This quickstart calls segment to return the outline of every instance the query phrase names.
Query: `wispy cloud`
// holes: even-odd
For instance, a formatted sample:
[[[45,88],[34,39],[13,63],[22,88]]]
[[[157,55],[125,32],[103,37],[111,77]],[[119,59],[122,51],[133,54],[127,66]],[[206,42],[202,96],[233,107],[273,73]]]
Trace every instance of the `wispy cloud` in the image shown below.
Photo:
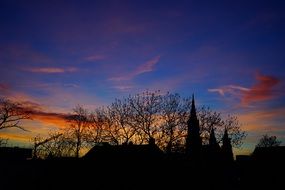
[[[72,72],[76,72],[78,69],[74,67],[63,68],[53,67],[39,67],[35,68],[31,68],[25,69],[24,70],[35,73],[44,73],[48,74],[61,73]]]
[[[248,106],[253,103],[266,101],[274,98],[278,96],[279,94],[277,90],[275,90],[275,86],[281,81],[277,78],[272,76],[269,76],[258,74],[256,76],[256,83],[251,87],[245,87],[237,85],[228,85],[217,88],[208,89],[209,92],[214,92],[218,93],[222,96],[225,96],[226,94],[233,95],[239,98],[242,106]]]
[[[242,105],[247,105],[254,102],[259,102],[269,100],[277,96],[277,94],[274,90],[274,87],[281,81],[277,78],[272,76],[267,76],[258,74],[256,77],[257,81],[257,83],[252,86],[250,90],[245,92],[242,98]]]
[[[31,119],[34,120],[54,125],[60,128],[66,126],[66,119],[68,118],[69,114],[56,112],[51,112],[47,111],[47,107],[36,102],[27,100],[22,100],[24,101],[20,101],[21,105],[21,109],[30,115]]]
[[[31,114],[32,119],[37,120],[44,123],[52,124],[60,128],[62,128],[66,127],[67,124],[66,120],[68,116],[68,114],[58,113],[48,112],[33,110],[32,109]]]
[[[223,86],[218,88],[208,89],[209,92],[216,92],[223,96],[227,93],[232,94],[236,94],[240,92],[240,91],[245,92],[250,91],[250,89],[248,88],[236,85],[225,85],[227,86]]]
[[[161,56],[159,55],[147,61],[138,67],[133,71],[129,72],[129,73],[124,75],[124,76],[113,77],[108,80],[115,81],[119,81],[130,80],[139,75],[145,73],[153,71],[155,66],[159,61]]]
[[[84,58],[84,60],[89,61],[96,61],[103,60],[107,57],[105,55],[97,54],[93,54],[95,55],[90,55]]]
[[[154,70],[154,66],[159,62],[161,56],[159,55],[149,60],[143,64],[138,67],[134,73],[135,76],[143,73],[150,72]]]
[[[113,88],[121,91],[127,91],[134,88],[134,85],[115,85],[117,86],[113,86]]]

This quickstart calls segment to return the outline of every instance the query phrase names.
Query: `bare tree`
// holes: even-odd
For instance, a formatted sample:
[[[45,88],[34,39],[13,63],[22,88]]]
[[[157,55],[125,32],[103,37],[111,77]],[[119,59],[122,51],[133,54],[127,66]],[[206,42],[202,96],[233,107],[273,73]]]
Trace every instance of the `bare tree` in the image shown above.
[[[120,143],[120,128],[119,126],[115,124],[114,115],[109,107],[105,108],[104,107],[99,109],[98,108],[97,117],[99,117],[99,124],[100,122],[102,123],[104,132],[103,139],[108,142],[115,145],[119,145]]]
[[[223,118],[222,114],[218,112],[212,110],[208,107],[202,106],[198,111],[198,117],[200,122],[201,134],[202,139],[204,144],[207,144],[209,139],[210,135],[211,128],[214,128],[217,139],[217,140],[220,144],[222,141],[222,137],[224,133],[224,131],[225,127],[228,131],[229,136],[231,139],[232,145],[235,147],[239,147],[242,145],[243,141],[246,136],[246,132],[241,129],[241,125],[236,117],[232,115],[229,115],[225,118]]]
[[[34,144],[33,157],[34,159],[41,158],[43,159],[50,158],[71,156],[74,152],[74,141],[63,134],[59,132],[54,132],[49,134],[47,138],[43,138],[38,135],[33,139],[32,139]]]
[[[69,138],[74,140],[75,148],[75,157],[77,157],[78,158],[80,154],[80,151],[84,145],[86,138],[86,134],[88,127],[90,124],[89,118],[88,111],[81,106],[79,105],[73,109],[73,114],[68,117],[67,120],[69,124],[69,126],[67,127],[65,132],[66,134]]]
[[[131,118],[132,114],[132,110],[130,104],[129,99],[124,99],[122,100],[116,99],[114,103],[113,102],[109,108],[108,106],[109,111],[112,115],[112,118],[114,122],[114,126],[115,125],[119,127],[119,141],[123,143],[128,143],[132,138],[135,135],[137,128],[135,125],[132,125],[132,121]]]
[[[147,91],[140,94],[138,94],[134,96],[130,96],[129,98],[130,106],[132,111],[131,118],[133,127],[137,127],[137,135],[140,139],[141,143],[145,142],[149,142],[151,139],[155,139],[159,131],[159,124],[158,117],[159,119],[160,106],[162,101],[162,97],[159,91],[151,92]]]
[[[98,143],[102,142],[106,140],[106,128],[107,122],[104,108],[103,107],[101,108],[97,108],[94,112],[89,115],[89,122],[87,133],[87,141],[90,146],[93,146]]]
[[[178,145],[182,145],[183,140],[181,140],[185,137],[187,130],[186,131],[187,122],[188,110],[190,103],[190,99],[182,99],[180,95],[178,94],[171,94],[169,92],[162,96],[162,100],[160,108],[161,122],[159,137],[158,141],[159,145],[169,153],[173,151],[174,148],[177,148]]]
[[[273,147],[280,146],[281,142],[281,141],[278,140],[276,136],[270,136],[267,134],[266,134],[261,137],[263,138],[261,138],[256,146],[257,147]]]
[[[21,121],[24,119],[29,119],[29,113],[24,109],[20,103],[16,103],[9,100],[5,98],[0,98],[0,131],[1,129],[12,128],[17,128],[27,131],[20,125],[20,121]]]

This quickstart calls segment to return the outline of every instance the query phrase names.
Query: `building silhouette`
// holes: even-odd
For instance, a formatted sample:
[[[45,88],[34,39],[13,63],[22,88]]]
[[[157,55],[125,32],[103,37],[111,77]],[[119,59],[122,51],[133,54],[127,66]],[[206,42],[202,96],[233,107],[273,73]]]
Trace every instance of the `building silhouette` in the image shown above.
[[[138,161],[149,161],[156,160],[162,158],[163,154],[163,151],[155,144],[155,140],[151,139],[148,144],[136,145],[131,142],[127,144],[127,143],[121,144],[123,145],[111,145],[107,142],[100,143],[94,146],[83,158],[83,159],[88,160],[97,160],[104,161],[112,159],[113,160],[118,160],[126,162],[135,160]]]
[[[225,128],[224,133],[222,140],[223,143],[221,149],[224,162],[225,161],[229,162],[233,161],[233,153],[232,149],[231,140],[228,135],[227,128]]]
[[[199,121],[197,117],[195,105],[194,95],[192,95],[192,99],[190,115],[189,119],[187,123],[187,128],[186,147],[186,154],[190,156],[192,158],[198,158],[200,155],[202,145],[202,141],[200,135],[200,130]]]
[[[32,149],[30,148],[11,147],[10,147],[0,147],[0,160],[10,160],[8,161],[15,160],[24,160],[31,159],[32,157]]]

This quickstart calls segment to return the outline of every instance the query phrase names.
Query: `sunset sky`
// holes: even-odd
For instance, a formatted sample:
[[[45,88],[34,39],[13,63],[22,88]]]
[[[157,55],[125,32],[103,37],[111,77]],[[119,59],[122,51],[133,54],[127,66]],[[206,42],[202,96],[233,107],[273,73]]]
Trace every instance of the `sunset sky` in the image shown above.
[[[31,132],[14,129],[0,131],[0,137],[9,138],[11,144],[19,146],[29,146],[31,138],[38,134],[46,134],[50,131],[66,126],[61,115],[70,112],[79,103],[90,110],[111,103],[114,99],[141,92],[147,89],[176,92],[185,97],[195,93],[197,105],[206,105],[225,114],[229,113],[238,116],[243,128],[248,134],[242,149],[236,152],[250,153],[261,136],[266,133],[276,136],[285,143],[285,1],[223,1],[135,0],[65,1],[61,0],[47,1],[24,1],[0,0],[0,95],[21,102],[37,110],[32,121],[26,121],[22,124]]]

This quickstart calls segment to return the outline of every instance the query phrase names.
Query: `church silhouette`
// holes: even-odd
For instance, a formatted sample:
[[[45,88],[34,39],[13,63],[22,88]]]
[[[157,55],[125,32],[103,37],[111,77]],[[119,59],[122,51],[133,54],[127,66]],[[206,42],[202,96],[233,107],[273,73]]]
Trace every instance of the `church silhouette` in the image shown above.
[[[147,161],[162,159],[181,160],[197,162],[197,161],[206,162],[233,162],[233,155],[231,141],[228,134],[227,128],[224,129],[224,134],[222,140],[222,146],[220,146],[216,139],[215,134],[215,130],[213,126],[211,129],[210,136],[208,144],[202,146],[202,141],[200,131],[200,126],[196,111],[194,95],[192,97],[191,109],[188,121],[187,122],[187,129],[186,144],[184,153],[176,154],[170,156],[169,153],[165,153],[155,144],[155,140],[153,138],[149,139],[149,144],[136,145],[131,142],[127,144],[117,145],[111,145],[107,142],[98,144],[91,149],[83,157],[83,159],[88,160],[106,160],[119,159],[124,161],[137,160],[149,160]]]

